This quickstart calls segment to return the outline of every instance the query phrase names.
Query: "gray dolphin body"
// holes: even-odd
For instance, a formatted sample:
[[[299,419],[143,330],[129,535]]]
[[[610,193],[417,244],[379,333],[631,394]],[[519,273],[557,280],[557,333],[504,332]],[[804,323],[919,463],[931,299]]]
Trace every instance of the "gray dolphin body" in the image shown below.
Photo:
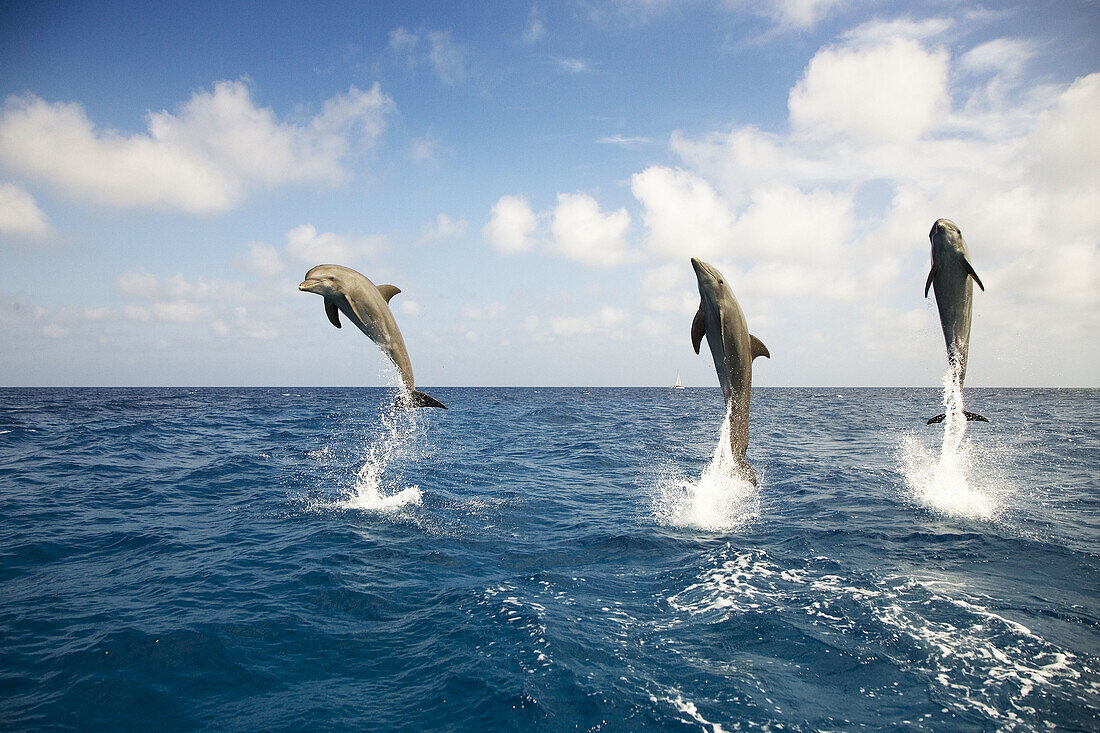
[[[972,317],[973,281],[984,291],[984,286],[973,268],[966,243],[957,225],[950,220],[941,218],[935,222],[929,234],[931,245],[931,268],[926,281],[925,294],[927,299],[929,287],[933,287],[947,351],[949,364],[957,371],[960,389],[965,379]],[[963,411],[969,421],[988,421],[979,414]],[[938,415],[927,422],[941,422],[946,415]]]
[[[340,311],[377,345],[394,363],[408,395],[405,404],[409,406],[447,408],[443,404],[426,394],[415,390],[413,371],[404,340],[388,305],[389,300],[401,290],[389,284],[376,286],[365,276],[347,267],[323,263],[310,269],[299,287],[301,291],[319,294],[324,298],[325,310],[330,322],[337,328],[341,327],[339,316]]]
[[[743,475],[756,485],[756,475],[746,458],[751,390],[752,360],[761,355],[771,358],[768,349],[759,339],[749,334],[744,314],[724,277],[712,266],[692,257],[691,262],[697,277],[700,296],[700,306],[692,324],[691,335],[693,347],[698,355],[705,334],[713,357],[718,378],[729,408],[731,449]]]

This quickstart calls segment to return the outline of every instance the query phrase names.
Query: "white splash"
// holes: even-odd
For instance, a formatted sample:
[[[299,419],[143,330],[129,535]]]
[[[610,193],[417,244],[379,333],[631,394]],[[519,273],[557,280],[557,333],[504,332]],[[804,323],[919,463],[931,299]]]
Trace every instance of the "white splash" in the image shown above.
[[[944,430],[939,457],[915,435],[905,436],[899,450],[899,462],[914,501],[944,514],[989,520],[997,514],[997,507],[989,487],[979,486],[974,469],[979,457],[974,455],[974,445],[966,439],[967,421],[963,408],[962,390],[957,369],[953,363],[945,373],[943,380]]]
[[[422,497],[418,485],[402,486],[401,464],[413,457],[421,442],[422,432],[418,410],[402,408],[398,403],[403,401],[408,395],[401,395],[398,401],[382,413],[382,428],[368,444],[365,460],[357,473],[357,479],[350,496],[338,505],[345,508],[387,511],[411,505],[420,505]]]
[[[674,476],[666,477],[659,481],[653,509],[659,523],[681,527],[692,527],[713,531],[729,531],[742,527],[759,515],[759,495],[756,487],[744,477],[732,452],[730,441],[730,416],[728,408],[712,458],[697,480]]]

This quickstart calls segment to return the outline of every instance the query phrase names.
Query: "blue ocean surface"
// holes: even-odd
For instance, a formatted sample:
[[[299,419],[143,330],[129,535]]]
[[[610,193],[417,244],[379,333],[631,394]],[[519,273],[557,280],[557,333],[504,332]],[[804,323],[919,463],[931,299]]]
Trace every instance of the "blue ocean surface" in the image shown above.
[[[389,389],[0,389],[0,728],[117,730],[745,730],[1100,730],[1100,391],[968,388],[966,405],[992,421],[967,424],[959,444],[947,447],[945,426],[923,421],[942,409],[939,389],[756,389],[748,456],[760,478],[757,488],[722,473],[723,400],[718,389],[425,389],[451,410],[395,411]]]

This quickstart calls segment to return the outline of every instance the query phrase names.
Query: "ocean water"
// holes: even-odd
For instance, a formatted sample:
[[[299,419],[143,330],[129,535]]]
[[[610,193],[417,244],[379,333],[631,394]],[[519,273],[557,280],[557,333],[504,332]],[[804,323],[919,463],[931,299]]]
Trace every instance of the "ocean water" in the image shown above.
[[[756,389],[748,455],[760,479],[756,488],[731,476],[721,440],[723,403],[718,389],[427,389],[451,410],[394,411],[388,389],[0,389],[0,729],[691,730],[1100,730],[1100,391],[967,389],[967,408],[989,416],[991,423],[923,424],[944,408],[940,389]]]

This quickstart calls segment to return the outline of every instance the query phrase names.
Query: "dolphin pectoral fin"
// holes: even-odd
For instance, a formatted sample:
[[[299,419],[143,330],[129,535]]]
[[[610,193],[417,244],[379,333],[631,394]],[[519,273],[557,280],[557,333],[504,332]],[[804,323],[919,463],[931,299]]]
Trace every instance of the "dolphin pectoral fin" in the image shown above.
[[[963,413],[967,421],[988,422],[990,421],[982,415],[964,410]],[[946,418],[946,414],[941,414],[927,420],[927,424],[935,424],[943,422]]]
[[[325,311],[328,318],[333,325],[337,328],[341,328],[341,324],[339,318],[339,311],[337,306],[326,298],[325,303]]]
[[[972,277],[982,291],[984,292],[985,290],[984,286],[975,271],[972,265],[968,259],[964,258],[963,262],[969,276]]]
[[[766,357],[770,359],[770,353],[767,347],[756,337],[750,334],[751,354],[752,359],[762,356]]]
[[[696,354],[700,354],[700,344],[706,332],[706,322],[703,310],[700,308],[695,315],[691,329],[691,334],[692,344]]]
[[[401,292],[403,292],[395,286],[390,284],[377,285],[377,289],[382,296],[388,303],[392,297]]]
[[[356,303],[354,299],[348,298],[344,298],[351,312],[350,316],[354,316],[354,320],[360,321],[357,325],[361,330],[364,326],[359,324],[369,325],[373,324],[373,320],[365,317],[365,314],[360,309],[356,307]],[[376,337],[368,332],[368,336],[377,343]]]
[[[924,297],[927,298],[929,289],[932,284],[936,271],[935,266],[932,266],[928,275],[924,291]]]

